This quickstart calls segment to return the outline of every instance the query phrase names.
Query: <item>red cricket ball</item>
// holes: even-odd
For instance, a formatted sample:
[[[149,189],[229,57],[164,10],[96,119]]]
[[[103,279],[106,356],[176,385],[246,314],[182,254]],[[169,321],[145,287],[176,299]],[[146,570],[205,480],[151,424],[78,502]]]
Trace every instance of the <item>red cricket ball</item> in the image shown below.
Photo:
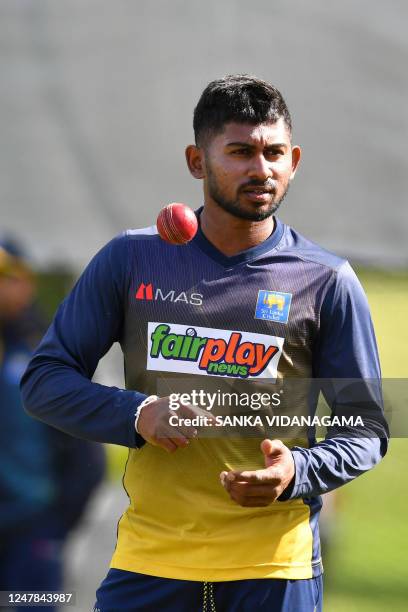
[[[196,234],[198,227],[197,217],[192,209],[186,205],[181,203],[170,203],[160,211],[157,220],[157,227],[160,237],[165,241],[171,244],[178,245],[187,244]]]

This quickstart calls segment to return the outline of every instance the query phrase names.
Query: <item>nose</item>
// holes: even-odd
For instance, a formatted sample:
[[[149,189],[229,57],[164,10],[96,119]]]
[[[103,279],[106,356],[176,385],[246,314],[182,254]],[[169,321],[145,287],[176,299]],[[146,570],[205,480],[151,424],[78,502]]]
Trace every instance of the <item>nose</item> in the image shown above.
[[[272,177],[272,170],[271,165],[268,161],[263,154],[253,155],[248,175],[251,178],[255,178],[264,181]]]

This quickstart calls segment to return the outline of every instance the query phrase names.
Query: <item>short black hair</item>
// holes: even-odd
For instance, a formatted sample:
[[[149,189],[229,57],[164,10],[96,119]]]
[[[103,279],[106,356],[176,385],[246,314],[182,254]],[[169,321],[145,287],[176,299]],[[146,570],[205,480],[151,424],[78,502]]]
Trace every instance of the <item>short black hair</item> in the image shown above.
[[[256,124],[268,122],[276,122],[282,117],[291,135],[292,129],[291,117],[285,101],[279,90],[270,83],[250,75],[229,75],[209,83],[203,92],[194,111],[193,125],[196,144],[201,147],[209,138],[222,131],[225,125],[230,122]]]

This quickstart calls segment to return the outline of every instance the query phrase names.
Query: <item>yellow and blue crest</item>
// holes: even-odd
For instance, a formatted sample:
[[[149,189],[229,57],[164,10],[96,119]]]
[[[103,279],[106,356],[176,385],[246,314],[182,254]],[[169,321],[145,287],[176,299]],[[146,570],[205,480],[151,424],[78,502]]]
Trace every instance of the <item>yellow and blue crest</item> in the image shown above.
[[[255,318],[258,319],[273,321],[283,323],[287,323],[288,319],[292,296],[292,294],[283,292],[263,290],[259,290],[255,313]]]

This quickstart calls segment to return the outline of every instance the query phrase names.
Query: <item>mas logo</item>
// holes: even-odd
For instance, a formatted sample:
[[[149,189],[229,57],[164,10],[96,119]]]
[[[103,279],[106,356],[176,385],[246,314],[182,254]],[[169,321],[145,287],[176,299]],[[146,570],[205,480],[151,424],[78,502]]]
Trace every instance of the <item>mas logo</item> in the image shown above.
[[[135,298],[138,300],[144,300],[151,301],[155,300],[166,301],[175,303],[179,302],[183,302],[198,306],[202,305],[203,301],[203,295],[198,293],[192,293],[184,291],[178,293],[174,290],[163,291],[161,288],[154,288],[152,283],[144,284],[146,283],[141,283],[138,288],[135,294]]]
[[[205,375],[229,376],[237,378],[261,378],[276,379],[279,360],[282,353],[284,339],[279,337],[240,331],[223,330],[186,325],[148,322],[148,345],[147,368],[149,370]]]
[[[287,324],[292,296],[292,294],[288,293],[273,291],[259,290],[255,313],[255,318],[258,319],[268,320]]]

